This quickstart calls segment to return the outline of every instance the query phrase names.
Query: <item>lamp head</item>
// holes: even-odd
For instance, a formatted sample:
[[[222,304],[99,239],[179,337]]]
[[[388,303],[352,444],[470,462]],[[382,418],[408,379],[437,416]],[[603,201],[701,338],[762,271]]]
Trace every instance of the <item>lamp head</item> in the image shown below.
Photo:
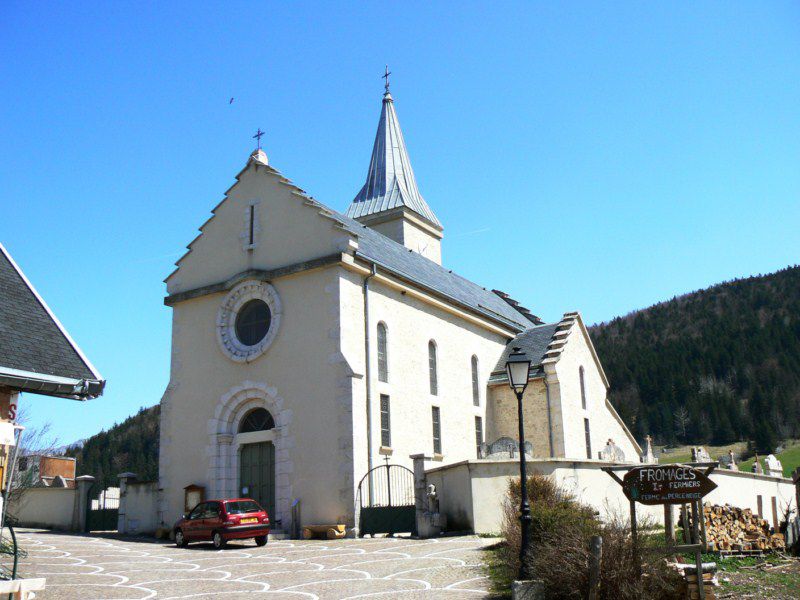
[[[518,347],[514,347],[512,353],[510,354],[506,363],[506,371],[510,387],[516,392],[521,393],[527,387],[531,362],[528,356]]]

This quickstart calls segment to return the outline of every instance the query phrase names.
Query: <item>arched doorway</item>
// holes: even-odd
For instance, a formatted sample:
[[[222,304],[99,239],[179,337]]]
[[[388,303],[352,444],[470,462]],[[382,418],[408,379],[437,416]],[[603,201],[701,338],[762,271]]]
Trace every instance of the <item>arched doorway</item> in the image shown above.
[[[271,518],[275,519],[275,448],[272,440],[264,440],[264,437],[272,437],[272,431],[275,427],[274,419],[267,409],[259,407],[253,409],[246,413],[240,422],[237,434],[237,439],[240,443],[239,472],[239,493],[244,497],[248,497],[257,501],[262,507],[266,508]]]

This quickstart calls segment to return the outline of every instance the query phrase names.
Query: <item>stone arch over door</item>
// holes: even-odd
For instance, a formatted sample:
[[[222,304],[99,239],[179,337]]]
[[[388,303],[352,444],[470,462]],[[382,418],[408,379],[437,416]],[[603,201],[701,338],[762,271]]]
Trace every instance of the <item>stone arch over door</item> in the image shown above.
[[[208,497],[235,497],[240,495],[238,487],[240,453],[243,444],[270,441],[275,446],[275,514],[270,516],[277,529],[289,523],[289,507],[292,494],[291,483],[293,464],[289,457],[295,440],[290,434],[292,411],[284,408],[284,401],[277,393],[276,388],[257,382],[246,381],[223,394],[219,401],[213,418],[209,420],[208,471]],[[265,408],[272,416],[276,426],[270,430],[239,434],[239,427],[243,418],[254,408]]]

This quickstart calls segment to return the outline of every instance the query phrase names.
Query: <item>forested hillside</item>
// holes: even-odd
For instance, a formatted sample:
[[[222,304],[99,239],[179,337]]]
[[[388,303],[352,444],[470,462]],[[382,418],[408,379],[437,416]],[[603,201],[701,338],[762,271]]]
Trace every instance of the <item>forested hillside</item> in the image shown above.
[[[128,471],[136,473],[140,480],[155,480],[158,476],[158,457],[160,404],[148,408],[144,408],[123,422],[93,436],[84,441],[81,447],[67,448],[65,455],[77,458],[77,475],[94,475],[105,487],[118,485],[120,473]]]
[[[754,440],[758,451],[772,450],[780,438],[800,437],[800,267],[794,266],[773,274],[732,281],[691,293],[591,328],[592,337],[611,384],[611,401],[639,439],[649,433],[660,443],[726,443],[738,440]]]

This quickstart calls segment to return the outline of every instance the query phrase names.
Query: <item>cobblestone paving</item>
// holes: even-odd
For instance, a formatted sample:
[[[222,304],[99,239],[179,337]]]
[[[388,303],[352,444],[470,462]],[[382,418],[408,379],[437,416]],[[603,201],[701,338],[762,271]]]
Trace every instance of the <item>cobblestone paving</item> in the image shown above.
[[[390,538],[326,541],[272,541],[260,549],[249,540],[230,544],[225,550],[217,551],[208,544],[194,544],[186,549],[145,540],[63,534],[34,530],[18,531],[18,540],[29,555],[20,563],[23,577],[47,577],[47,589],[37,594],[37,600],[191,598],[256,599],[295,599],[396,598],[406,600],[441,598],[480,598],[488,596],[488,580],[482,568],[483,549],[495,541],[471,536],[421,540]]]

